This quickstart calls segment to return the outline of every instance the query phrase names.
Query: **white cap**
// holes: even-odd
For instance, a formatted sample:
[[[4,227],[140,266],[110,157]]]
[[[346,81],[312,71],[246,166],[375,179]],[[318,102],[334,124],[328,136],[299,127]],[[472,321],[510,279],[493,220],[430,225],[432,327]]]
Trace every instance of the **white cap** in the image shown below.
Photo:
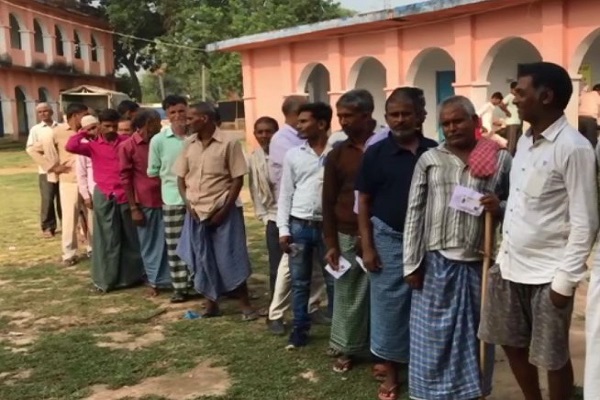
[[[97,124],[98,123],[98,119],[96,117],[89,115],[87,115],[82,118],[81,123],[82,128],[85,128],[93,124]]]

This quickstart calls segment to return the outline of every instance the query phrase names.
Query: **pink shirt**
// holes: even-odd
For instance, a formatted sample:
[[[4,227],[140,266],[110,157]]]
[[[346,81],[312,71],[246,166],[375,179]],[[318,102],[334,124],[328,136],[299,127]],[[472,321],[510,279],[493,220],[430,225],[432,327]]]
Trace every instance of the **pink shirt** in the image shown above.
[[[86,131],[79,131],[78,133],[70,137],[65,147],[66,151],[76,154],[90,157],[92,163],[94,180],[98,188],[105,196],[114,198],[118,204],[124,204],[128,202],[124,189],[119,176],[120,172],[118,152],[117,147],[130,137],[118,135],[114,141],[109,142],[100,137],[90,140]]]
[[[135,194],[136,202],[143,207],[150,208],[162,208],[161,183],[160,179],[156,177],[150,177],[147,175],[149,154],[149,143],[145,141],[137,131],[127,140],[120,145],[118,149],[120,164],[120,176],[124,189],[131,188]]]
[[[85,199],[90,199],[93,194],[94,189],[96,184],[93,178],[93,172],[91,159],[89,157],[78,155],[76,162],[76,173],[79,192],[81,196]]]

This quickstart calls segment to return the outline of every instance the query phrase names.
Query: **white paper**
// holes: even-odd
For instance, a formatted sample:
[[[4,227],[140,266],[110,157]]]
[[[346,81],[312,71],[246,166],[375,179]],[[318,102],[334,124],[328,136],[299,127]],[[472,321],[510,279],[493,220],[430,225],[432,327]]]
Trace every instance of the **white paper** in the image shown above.
[[[356,255],[356,260],[359,266],[367,273],[369,272],[366,268],[363,261],[361,257],[357,256]]]
[[[338,279],[346,273],[351,267],[351,263],[343,257],[339,257],[339,266],[338,271],[334,270],[332,266],[328,264],[325,268],[327,272],[331,274],[335,279]]]
[[[467,187],[457,185],[454,190],[449,206],[450,207],[474,216],[480,216],[484,209],[480,202],[480,201],[483,196],[484,195]]]

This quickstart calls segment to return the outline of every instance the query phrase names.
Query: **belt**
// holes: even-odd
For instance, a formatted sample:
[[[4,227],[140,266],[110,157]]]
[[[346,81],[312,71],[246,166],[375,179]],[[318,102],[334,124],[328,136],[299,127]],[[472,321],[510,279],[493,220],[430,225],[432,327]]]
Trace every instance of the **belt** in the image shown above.
[[[306,226],[320,228],[322,225],[322,221],[319,221],[302,219],[292,216],[290,216],[290,221],[293,222],[297,222]]]

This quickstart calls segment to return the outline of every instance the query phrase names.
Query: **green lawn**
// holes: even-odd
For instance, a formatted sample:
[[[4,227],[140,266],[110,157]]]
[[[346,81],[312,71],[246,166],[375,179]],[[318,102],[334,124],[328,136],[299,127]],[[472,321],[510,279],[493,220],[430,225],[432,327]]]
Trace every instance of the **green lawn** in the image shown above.
[[[204,361],[228,371],[231,386],[222,397],[197,397],[205,399],[251,400],[276,399],[375,399],[377,384],[369,378],[369,365],[361,366],[343,377],[330,371],[330,361],[324,354],[327,347],[328,329],[315,328],[311,346],[302,351],[290,353],[284,350],[285,338],[277,338],[266,333],[264,321],[241,323],[235,302],[227,300],[223,303],[224,318],[208,320],[182,320],[185,309],[200,310],[201,301],[193,301],[182,308],[169,306],[166,293],[159,301],[146,298],[144,287],[102,295],[91,292],[87,261],[73,268],[62,267],[58,262],[60,255],[60,239],[44,240],[39,237],[37,177],[23,151],[9,150],[0,151],[0,309],[0,400],[83,399],[92,394],[92,385],[107,385],[112,389],[135,385],[148,378],[178,373],[182,376]],[[251,290],[260,297],[255,304],[267,307],[267,268],[262,226],[255,221],[250,210],[247,214],[248,243],[255,273],[250,282]],[[111,345],[111,339],[100,335],[117,332],[130,334],[124,345],[141,341],[158,331],[158,337],[147,341],[146,345],[134,350],[99,346]],[[181,399],[185,397],[162,397],[147,392],[145,399]],[[14,169],[24,167],[33,172],[20,173]],[[113,335],[113,342],[124,341]],[[196,387],[203,387],[201,376]],[[100,396],[106,400],[114,397]]]

